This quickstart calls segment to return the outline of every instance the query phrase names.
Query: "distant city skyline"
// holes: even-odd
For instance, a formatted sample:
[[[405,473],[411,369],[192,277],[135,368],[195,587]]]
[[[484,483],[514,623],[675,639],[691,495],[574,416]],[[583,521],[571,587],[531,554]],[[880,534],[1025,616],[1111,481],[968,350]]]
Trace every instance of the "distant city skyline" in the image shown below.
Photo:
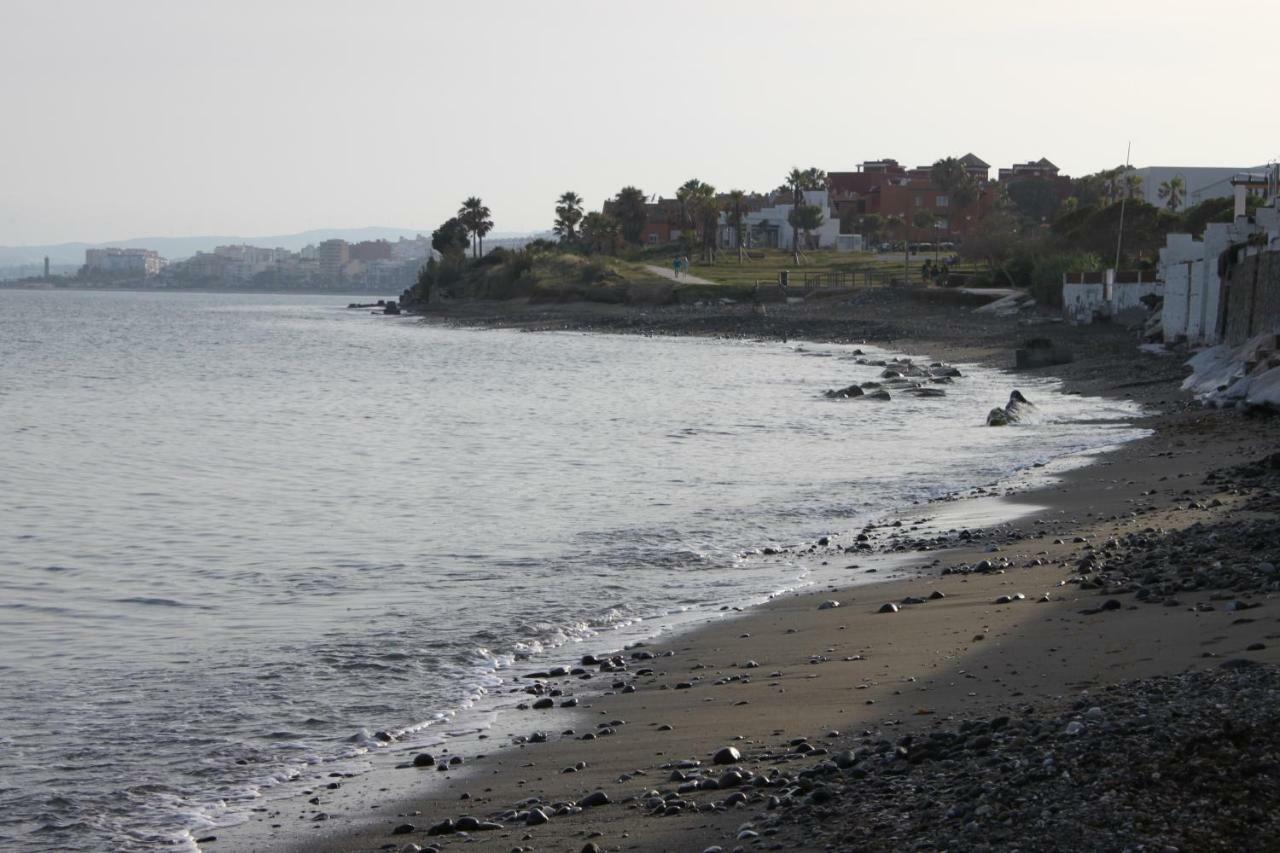
[[[997,168],[1045,156],[1073,176],[1121,164],[1129,141],[1138,166],[1244,166],[1280,158],[1280,119],[1275,110],[1253,107],[1272,73],[1267,52],[1239,36],[1242,22],[1269,20],[1269,3],[1233,0],[1209,6],[1186,2],[983,3],[958,17],[952,4],[929,2],[889,9],[827,0],[688,4],[656,0],[637,8],[584,2],[436,4],[389,0],[353,6],[328,0],[164,2],[160,0],[7,0],[0,8],[0,28],[9,36],[0,58],[0,112],[10,119],[0,140],[6,190],[0,194],[0,246],[212,234],[277,234],[389,221],[432,229],[472,194],[491,207],[498,232],[532,232],[550,227],[556,196],[575,189],[592,209],[627,183],[667,197],[692,176],[723,189],[772,190],[792,166],[852,171],[859,162],[892,156],[909,167],[972,151]]]

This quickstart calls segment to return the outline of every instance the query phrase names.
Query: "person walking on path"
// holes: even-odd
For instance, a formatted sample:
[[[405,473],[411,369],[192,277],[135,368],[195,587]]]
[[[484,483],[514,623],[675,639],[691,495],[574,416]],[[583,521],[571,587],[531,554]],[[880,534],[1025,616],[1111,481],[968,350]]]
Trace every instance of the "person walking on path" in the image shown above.
[[[677,280],[680,276],[681,268],[681,258],[677,255],[673,260],[673,275]]]

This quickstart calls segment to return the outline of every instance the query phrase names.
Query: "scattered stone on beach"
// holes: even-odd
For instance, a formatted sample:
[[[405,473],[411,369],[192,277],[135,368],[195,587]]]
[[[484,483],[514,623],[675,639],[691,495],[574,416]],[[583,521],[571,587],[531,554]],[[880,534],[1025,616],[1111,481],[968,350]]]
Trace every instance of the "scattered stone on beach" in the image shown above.
[[[940,591],[934,590],[929,596],[929,600],[938,600],[946,598],[945,594]]]
[[[1280,764],[1268,758],[1280,752],[1280,668],[1256,664],[1140,680],[1104,688],[1105,706],[1067,699],[1054,706],[1025,706],[1015,715],[973,719],[920,736],[867,742],[776,776],[777,793],[767,798],[750,830],[771,836],[774,849],[822,849],[828,846],[871,851],[963,849],[1034,849],[1064,853],[1070,851],[1203,849],[1228,850],[1260,849],[1258,840],[1280,833]],[[958,845],[958,838],[980,838],[983,843]]]
[[[826,610],[841,607],[840,602],[836,600],[826,600],[821,603],[818,608],[820,610]]]
[[[410,834],[416,830],[415,824],[405,823],[394,827],[391,834],[396,835]]]
[[[713,763],[717,765],[723,765],[734,764],[741,761],[742,757],[740,752],[734,747],[724,747],[715,752],[712,759]]]
[[[898,605],[891,602],[883,604],[878,610],[877,613],[896,613],[899,609]]]
[[[414,767],[430,767],[436,764],[435,758],[429,753],[421,753],[416,755],[412,762]]]
[[[612,802],[608,795],[600,789],[581,799],[577,804],[583,808],[592,808],[610,804]]]

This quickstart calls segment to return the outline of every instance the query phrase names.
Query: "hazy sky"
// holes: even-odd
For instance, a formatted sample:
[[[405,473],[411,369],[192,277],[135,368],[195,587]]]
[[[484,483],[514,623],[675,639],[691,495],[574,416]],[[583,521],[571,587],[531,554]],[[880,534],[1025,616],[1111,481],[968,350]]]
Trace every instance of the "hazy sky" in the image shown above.
[[[1122,163],[1128,139],[1137,165],[1254,165],[1280,157],[1280,117],[1274,89],[1280,62],[1262,34],[1274,26],[1273,2],[1146,0],[1047,2],[863,2],[844,0],[433,2],[396,0],[0,0],[0,245],[204,234],[256,235],[365,224],[433,228],[473,193],[490,205],[499,232],[549,227],[556,195],[573,188],[593,207],[626,183],[669,196],[682,181],[695,176],[721,188],[772,189],[792,165],[847,171],[863,160],[890,156],[913,166],[971,150],[995,166],[1047,156],[1071,175]]]

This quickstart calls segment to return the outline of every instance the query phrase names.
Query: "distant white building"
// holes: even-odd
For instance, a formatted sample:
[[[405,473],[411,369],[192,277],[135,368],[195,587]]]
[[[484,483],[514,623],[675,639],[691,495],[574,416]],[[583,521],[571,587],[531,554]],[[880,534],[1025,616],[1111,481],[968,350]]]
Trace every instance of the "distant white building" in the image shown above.
[[[1183,199],[1178,209],[1184,209],[1210,199],[1231,197],[1233,193],[1232,178],[1240,173],[1257,173],[1264,174],[1271,170],[1271,166],[1264,165],[1252,167],[1190,167],[1152,166],[1133,169],[1128,173],[1139,176],[1142,180],[1141,192],[1143,200],[1157,207],[1167,207],[1167,199],[1162,199],[1159,194],[1161,185],[1175,178],[1180,178],[1184,185]]]
[[[110,276],[148,278],[158,275],[165,265],[165,260],[154,250],[135,248],[97,248],[86,250],[85,271],[90,274]]]
[[[788,220],[794,206],[789,198],[778,198],[773,205],[757,210],[747,211],[743,218],[743,225],[748,247],[787,249],[792,250],[792,227]],[[830,207],[829,193],[825,190],[803,192],[804,204],[820,208],[823,215],[822,225],[809,233],[815,248],[837,248],[840,226],[838,213]],[[736,235],[730,225],[726,214],[721,215],[721,231],[727,248],[736,248]]]
[[[292,254],[283,248],[270,249],[246,245],[216,246],[213,254],[227,260],[223,266],[223,277],[228,280],[242,282],[250,280],[260,273],[272,270],[290,258]]]

